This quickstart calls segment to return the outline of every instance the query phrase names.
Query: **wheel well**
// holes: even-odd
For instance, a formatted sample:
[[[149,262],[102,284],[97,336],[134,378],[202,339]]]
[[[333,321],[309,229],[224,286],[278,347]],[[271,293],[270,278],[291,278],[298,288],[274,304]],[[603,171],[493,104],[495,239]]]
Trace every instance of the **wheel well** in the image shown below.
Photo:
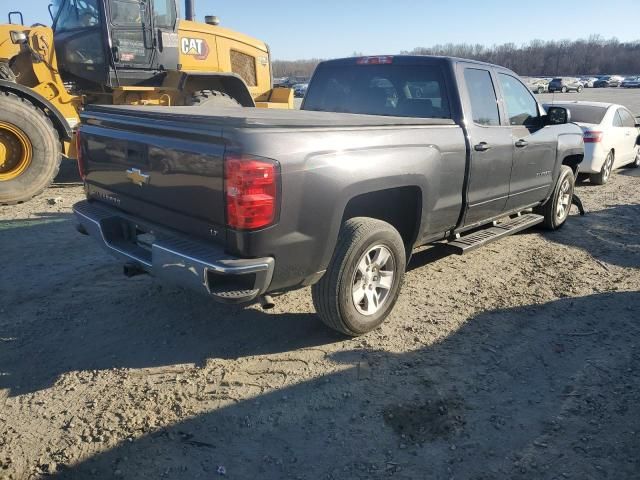
[[[192,74],[184,74],[180,81],[179,89],[186,94],[192,94],[197,91],[204,90],[213,90],[225,93],[236,100],[244,107],[255,107],[255,103],[245,82],[238,76],[234,74]]]
[[[17,88],[13,88],[0,85],[0,94],[10,95],[14,95],[30,103],[36,108],[42,111],[46,117],[50,120],[53,126],[58,133],[61,142],[71,139],[71,130],[66,121],[61,115],[59,111],[44,98],[41,99],[35,96],[32,92],[22,90],[27,87]]]
[[[416,186],[405,186],[396,188],[381,190],[360,195],[353,198],[348,202],[343,215],[342,222],[355,217],[367,217],[379,219],[392,225],[400,234],[409,253],[416,240],[420,225],[422,202],[422,196],[420,188]]]
[[[572,155],[568,156],[563,159],[562,164],[570,167],[574,173],[575,176],[578,172],[579,164],[582,162],[584,155],[580,154],[575,154],[577,155]]]

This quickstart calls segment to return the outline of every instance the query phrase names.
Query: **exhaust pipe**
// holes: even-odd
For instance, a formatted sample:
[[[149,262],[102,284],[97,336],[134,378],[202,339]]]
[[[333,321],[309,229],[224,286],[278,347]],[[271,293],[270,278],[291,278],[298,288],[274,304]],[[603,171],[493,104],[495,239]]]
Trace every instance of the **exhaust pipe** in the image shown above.
[[[185,0],[185,20],[191,21],[195,21],[196,14],[195,13],[195,8],[194,1],[196,0]]]
[[[275,307],[275,304],[272,297],[269,295],[264,295],[259,298],[259,300],[260,304],[263,310],[269,310]]]
[[[146,274],[147,272],[141,268],[141,267],[136,264],[132,263],[126,263],[123,267],[123,272],[126,277],[130,278],[139,275]]]

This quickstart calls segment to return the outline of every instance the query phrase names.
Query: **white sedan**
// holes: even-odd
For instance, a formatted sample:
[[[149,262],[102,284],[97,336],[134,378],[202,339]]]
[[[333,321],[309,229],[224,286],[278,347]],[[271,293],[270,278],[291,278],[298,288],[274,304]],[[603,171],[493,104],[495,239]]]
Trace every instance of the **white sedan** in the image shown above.
[[[562,106],[570,110],[571,121],[579,125],[584,133],[585,157],[580,166],[579,170],[582,177],[588,176],[591,182],[602,186],[609,180],[612,170],[627,165],[635,167],[640,167],[640,150],[638,144],[640,132],[640,128],[631,112],[624,106],[615,104],[596,102],[554,102],[553,105]]]

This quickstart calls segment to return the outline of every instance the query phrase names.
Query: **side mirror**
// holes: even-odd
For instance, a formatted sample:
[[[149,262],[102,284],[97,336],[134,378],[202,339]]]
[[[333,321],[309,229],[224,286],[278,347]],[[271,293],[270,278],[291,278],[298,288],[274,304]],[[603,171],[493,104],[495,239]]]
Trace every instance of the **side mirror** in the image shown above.
[[[10,31],[10,37],[13,44],[26,44],[27,42],[27,36],[25,32],[21,31]]]
[[[570,112],[567,108],[558,106],[551,106],[547,108],[547,118],[546,125],[557,125],[566,124],[571,121],[571,117]]]

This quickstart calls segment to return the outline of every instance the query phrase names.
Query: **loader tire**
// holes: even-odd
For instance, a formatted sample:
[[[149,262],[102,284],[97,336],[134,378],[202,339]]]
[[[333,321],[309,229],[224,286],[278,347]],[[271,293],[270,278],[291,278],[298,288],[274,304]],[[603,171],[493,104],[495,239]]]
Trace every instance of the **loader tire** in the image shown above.
[[[225,93],[214,90],[202,90],[194,92],[189,100],[188,105],[193,106],[201,106],[211,108],[232,108],[241,107],[241,104],[236,99]]]
[[[51,122],[43,112],[28,101],[10,93],[0,92],[0,204],[5,205],[25,202],[39,194],[52,183],[58,172],[61,160],[61,145],[58,133]]]

